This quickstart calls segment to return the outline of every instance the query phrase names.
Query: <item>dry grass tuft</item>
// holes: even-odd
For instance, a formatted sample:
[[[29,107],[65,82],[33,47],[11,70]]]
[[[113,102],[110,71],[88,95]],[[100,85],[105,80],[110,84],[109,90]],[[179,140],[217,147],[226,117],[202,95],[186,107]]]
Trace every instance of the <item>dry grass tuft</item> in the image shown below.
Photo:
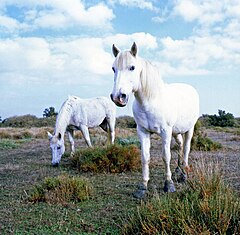
[[[123,230],[123,234],[240,234],[240,203],[237,196],[229,186],[223,181],[221,169],[218,164],[206,162],[201,162],[194,168],[194,173],[188,182],[185,189],[181,192],[173,194],[167,194],[162,197],[156,196],[140,206],[130,217],[126,223]]]
[[[45,178],[44,182],[41,184],[34,186],[31,193],[30,194],[29,201],[34,202],[40,202],[40,201],[44,202],[53,203],[53,204],[58,203],[63,204],[71,202],[76,202],[88,200],[92,192],[92,187],[89,182],[85,178],[79,177],[71,177],[68,175],[64,174],[57,177],[51,177]]]

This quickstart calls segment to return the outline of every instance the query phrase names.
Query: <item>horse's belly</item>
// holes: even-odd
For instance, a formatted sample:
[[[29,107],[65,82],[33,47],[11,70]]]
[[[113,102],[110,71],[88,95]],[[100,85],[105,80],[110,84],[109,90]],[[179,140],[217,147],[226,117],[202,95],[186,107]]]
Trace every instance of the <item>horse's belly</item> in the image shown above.
[[[176,134],[180,133],[184,133],[186,132],[193,127],[197,120],[198,116],[198,112],[196,112],[192,113],[192,115],[186,112],[187,116],[185,113],[177,115],[174,115],[174,111],[170,112],[170,108],[167,112],[154,107],[150,112],[141,111],[140,109],[133,109],[134,117],[136,121],[137,124],[145,129],[150,132],[160,134],[165,130],[169,128],[172,128],[172,132]]]
[[[92,128],[100,125],[103,121],[105,117],[106,116],[104,112],[95,110],[96,111],[91,113],[91,114],[89,113],[87,122],[87,126],[90,128]]]

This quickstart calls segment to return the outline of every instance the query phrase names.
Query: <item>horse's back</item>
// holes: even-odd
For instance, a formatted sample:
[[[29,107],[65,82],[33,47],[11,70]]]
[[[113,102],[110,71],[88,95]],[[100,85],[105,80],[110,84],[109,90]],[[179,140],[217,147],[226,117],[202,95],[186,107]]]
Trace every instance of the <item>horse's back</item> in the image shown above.
[[[75,113],[73,118],[75,123],[80,123],[89,127],[93,127],[97,126],[101,124],[105,118],[111,115],[115,115],[115,108],[107,97],[99,97],[87,99],[82,99],[78,97],[74,97],[75,99]]]

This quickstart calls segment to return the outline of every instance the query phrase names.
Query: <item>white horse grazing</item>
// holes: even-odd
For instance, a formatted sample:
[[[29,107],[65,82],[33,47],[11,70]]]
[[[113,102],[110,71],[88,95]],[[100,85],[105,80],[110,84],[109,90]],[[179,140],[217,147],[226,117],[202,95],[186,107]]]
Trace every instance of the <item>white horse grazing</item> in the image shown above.
[[[150,133],[156,133],[161,136],[163,149],[162,149],[166,178],[164,188],[164,192],[174,192],[175,189],[170,168],[170,161],[171,157],[170,148],[171,137],[174,136],[181,149],[181,153],[185,156],[182,163],[182,169],[188,168],[188,157],[190,150],[190,144],[194,129],[194,126],[199,116],[199,96],[195,89],[189,85],[177,83],[173,84],[165,84],[161,78],[157,69],[149,62],[137,56],[137,47],[134,42],[130,50],[121,52],[114,44],[112,50],[115,57],[116,57],[112,68],[114,72],[114,85],[111,98],[116,105],[122,107],[127,104],[130,93],[134,93],[135,99],[133,105],[133,112],[135,120],[137,124],[137,130],[141,145],[141,154],[143,181],[140,185],[138,190],[133,195],[139,198],[144,197],[149,179],[150,143]],[[182,135],[186,135],[184,141]],[[180,164],[180,155],[178,163]]]
[[[71,142],[71,154],[73,154],[75,150],[74,146],[73,133],[73,129],[66,127],[73,126],[81,131],[88,146],[91,147],[91,143],[88,128],[99,126],[105,131],[109,133],[110,140],[112,144],[114,143],[115,133],[115,129],[116,109],[115,105],[111,101],[111,100],[105,97],[100,97],[89,99],[81,99],[75,96],[70,96],[63,104],[57,117],[54,133],[54,136],[48,132],[50,143],[50,147],[52,151],[52,166],[58,166],[62,156],[65,150],[64,141],[64,134],[67,129],[70,144]]]

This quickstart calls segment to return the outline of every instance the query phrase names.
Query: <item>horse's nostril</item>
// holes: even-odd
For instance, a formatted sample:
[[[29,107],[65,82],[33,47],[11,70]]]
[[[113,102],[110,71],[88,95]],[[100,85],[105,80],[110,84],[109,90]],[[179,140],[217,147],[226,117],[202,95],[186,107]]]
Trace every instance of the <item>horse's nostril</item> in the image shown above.
[[[120,100],[125,100],[127,97],[127,95],[125,94],[120,94],[119,97]]]

